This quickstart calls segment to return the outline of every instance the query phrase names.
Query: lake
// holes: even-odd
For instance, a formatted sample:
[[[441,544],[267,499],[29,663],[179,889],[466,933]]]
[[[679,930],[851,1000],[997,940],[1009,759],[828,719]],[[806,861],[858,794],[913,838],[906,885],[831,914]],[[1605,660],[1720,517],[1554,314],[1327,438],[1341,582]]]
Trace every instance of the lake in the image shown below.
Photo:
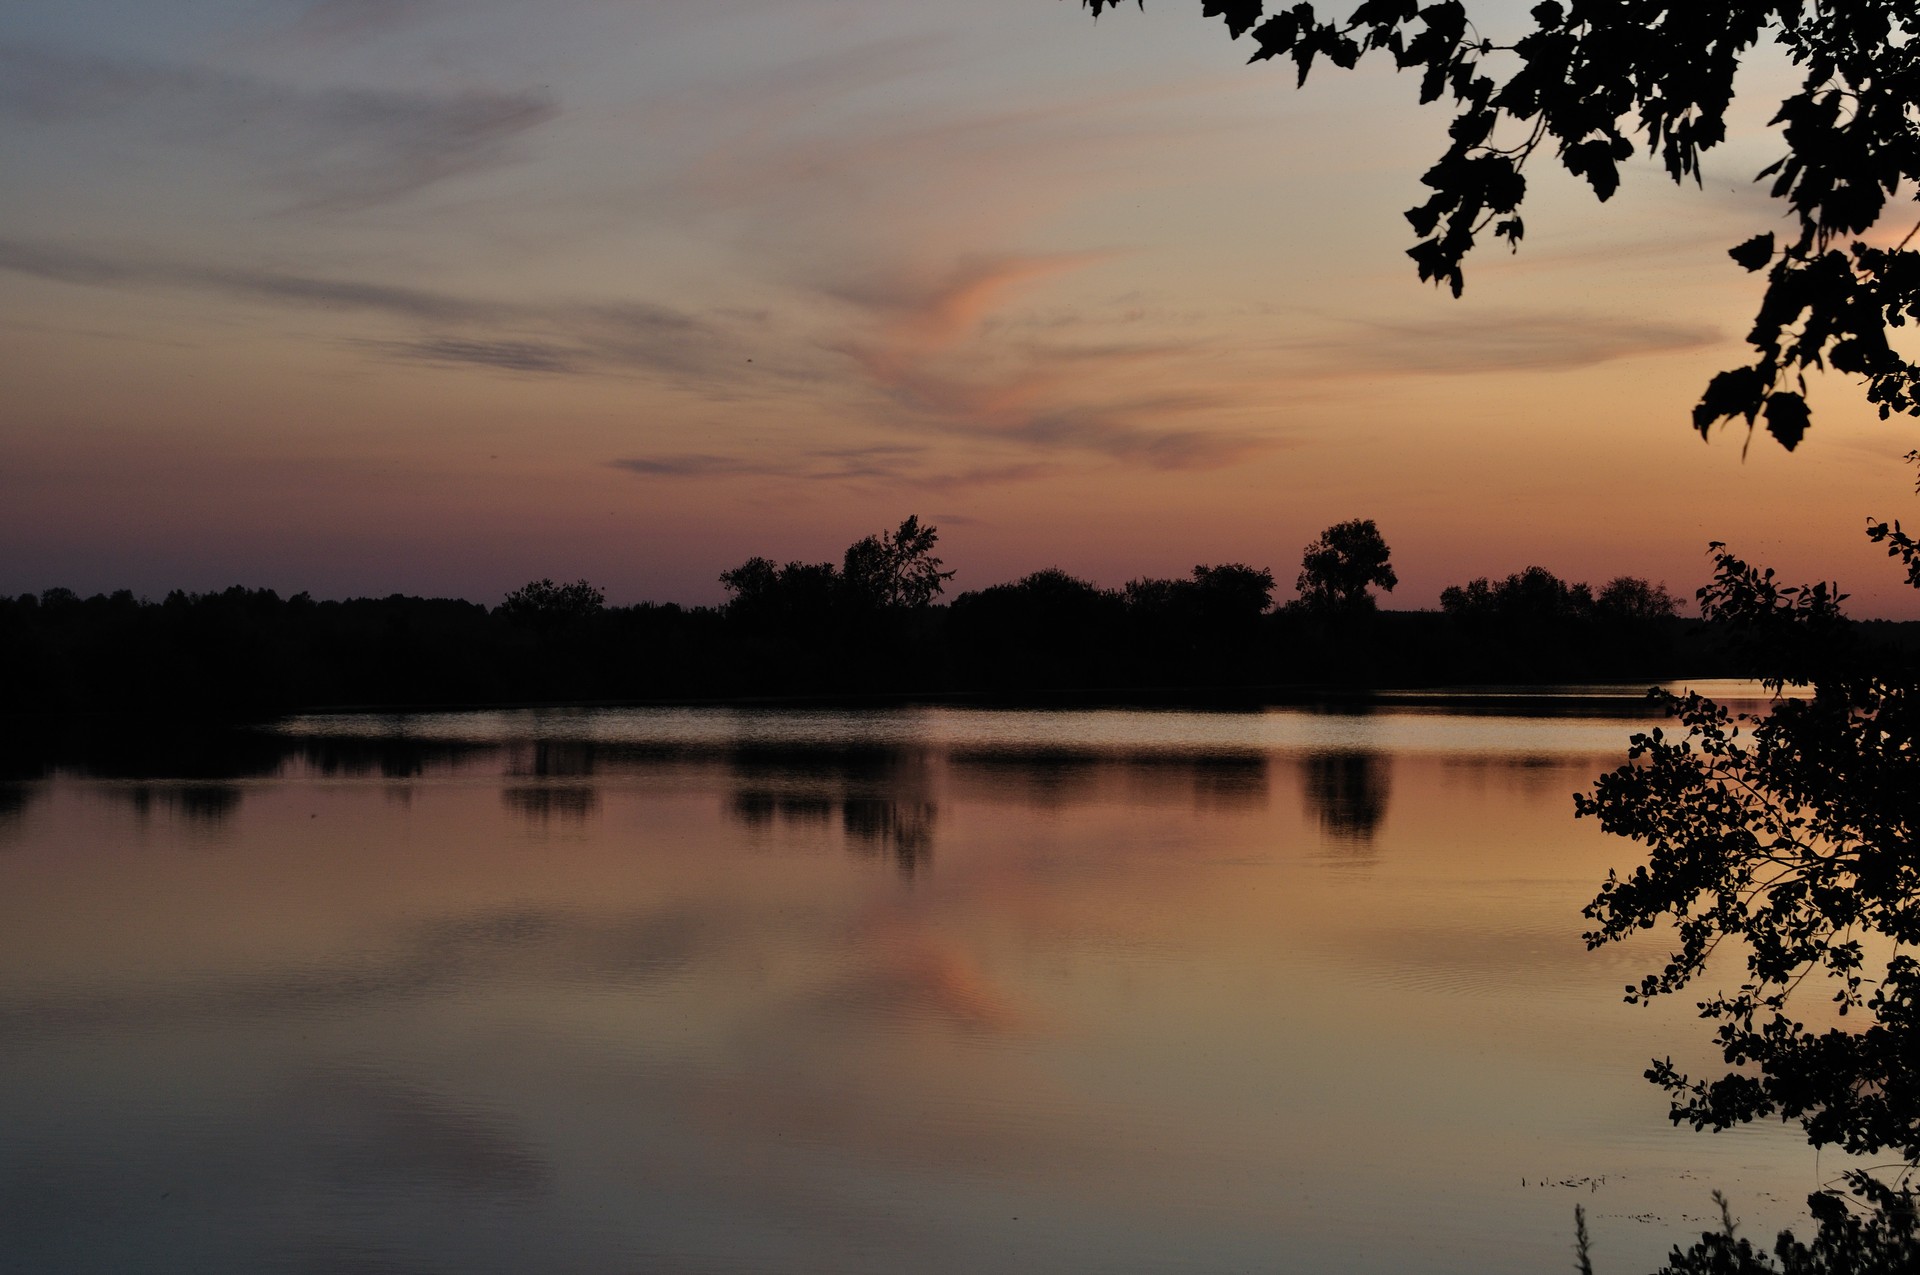
[[[0,1263],[5,1272],[1554,1272],[1572,1269],[1573,1207],[1585,1205],[1602,1275],[1641,1275],[1707,1224],[1718,1187],[1756,1238],[1804,1219],[1803,1198],[1842,1167],[1777,1123],[1714,1135],[1669,1126],[1664,1096],[1640,1076],[1652,1056],[1712,1065],[1690,1004],[1627,1007],[1619,991],[1665,953],[1658,941],[1587,953],[1578,909],[1638,849],[1573,818],[1571,795],[1623,756],[1630,703],[1574,694],[1557,713],[1506,711],[1487,698],[1348,712],[649,709],[300,717],[214,755],[67,766],[0,785]]]

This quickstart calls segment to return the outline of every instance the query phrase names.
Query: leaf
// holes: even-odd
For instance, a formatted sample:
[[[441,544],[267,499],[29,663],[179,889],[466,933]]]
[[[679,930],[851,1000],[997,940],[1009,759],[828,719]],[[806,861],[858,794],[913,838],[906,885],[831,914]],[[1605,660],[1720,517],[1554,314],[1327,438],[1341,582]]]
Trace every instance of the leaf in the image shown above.
[[[1750,238],[1729,250],[1729,256],[1738,264],[1748,271],[1756,271],[1762,268],[1771,260],[1774,249],[1774,236],[1771,231]]]
[[[1808,428],[1810,417],[1809,409],[1802,395],[1789,391],[1778,391],[1768,396],[1764,405],[1768,433],[1788,451],[1794,450]]]
[[[1567,147],[1562,157],[1565,166],[1572,174],[1585,177],[1598,199],[1604,202],[1614,194],[1619,184],[1616,153],[1613,140],[1602,136]]]
[[[1744,367],[1722,372],[1714,376],[1693,412],[1693,423],[1696,430],[1705,435],[1713,424],[1736,415],[1743,415],[1751,426],[1761,410],[1769,382],[1756,367]]]
[[[1207,0],[1203,7],[1203,16],[1220,16],[1224,18],[1231,36],[1236,39],[1255,24],[1260,19],[1263,9],[1262,0]]]

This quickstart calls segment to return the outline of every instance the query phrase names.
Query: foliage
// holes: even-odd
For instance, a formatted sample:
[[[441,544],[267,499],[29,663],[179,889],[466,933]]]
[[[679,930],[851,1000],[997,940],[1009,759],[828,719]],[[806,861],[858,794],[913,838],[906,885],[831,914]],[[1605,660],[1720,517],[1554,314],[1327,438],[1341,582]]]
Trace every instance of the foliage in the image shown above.
[[[961,674],[971,683],[999,690],[1027,691],[1108,686],[1115,680],[1114,641],[1126,618],[1121,596],[1056,567],[1034,572],[1018,581],[960,594],[951,606],[951,640]]]
[[[1872,245],[1857,238],[1880,221],[1888,203],[1920,177],[1920,7],[1907,0],[1545,0],[1531,7],[1531,27],[1500,43],[1475,24],[1462,0],[1359,0],[1346,18],[1326,19],[1311,2],[1268,8],[1259,0],[1205,0],[1203,13],[1223,18],[1232,37],[1251,36],[1254,60],[1291,58],[1302,84],[1318,60],[1346,69],[1376,53],[1419,75],[1421,103],[1451,98],[1450,145],[1421,181],[1435,193],[1406,214],[1420,240],[1409,251],[1422,277],[1462,291],[1464,257],[1487,232],[1516,250],[1524,234],[1525,166],[1545,146],[1603,202],[1620,186],[1620,165],[1643,143],[1676,182],[1701,180],[1701,154],[1724,140],[1739,65],[1765,43],[1776,43],[1800,70],[1801,82],[1773,114],[1786,152],[1758,175],[1794,217],[1788,234],[1757,233],[1728,252],[1740,267],[1769,274],[1750,339],[1753,362],[1713,377],[1692,415],[1698,431],[1740,417],[1752,428],[1763,416],[1769,434],[1791,451],[1808,427],[1804,371],[1827,367],[1864,377],[1881,414],[1920,414],[1920,371],[1890,345],[1888,331],[1920,318],[1920,250]],[[1097,16],[1121,0],[1081,0]]]
[[[1138,578],[1128,582],[1121,593],[1129,611],[1142,617],[1179,617],[1183,620],[1202,617],[1210,622],[1231,624],[1254,620],[1271,608],[1275,583],[1271,570],[1235,563],[1216,565],[1195,565],[1189,579]]]
[[[1253,619],[1270,609],[1275,583],[1270,569],[1257,569],[1239,563],[1216,565],[1197,565],[1193,568],[1192,581],[1202,614],[1227,622]]]
[[[1596,603],[1589,585],[1562,581],[1547,569],[1535,564],[1496,583],[1483,576],[1464,586],[1447,586],[1441,593],[1442,610],[1451,615],[1478,617],[1491,616],[1534,623],[1592,617]]]
[[[582,579],[566,584],[557,584],[547,577],[527,584],[507,595],[499,610],[510,619],[541,624],[564,624],[578,622],[598,613],[604,606],[605,592]]]
[[[786,622],[822,617],[831,610],[841,591],[841,578],[833,563],[806,563],[793,560],[781,568],[765,557],[756,556],[718,577],[730,594],[729,615]]]
[[[1508,679],[1555,682],[1709,674],[1725,667],[1718,653],[1688,641],[1699,625],[1673,619],[1634,628],[1596,617],[1542,631],[1505,618],[1400,611],[1357,625],[1298,609],[1271,611],[1273,572],[1241,563],[1205,565],[1172,580],[1138,579],[1116,591],[1051,570],[919,608],[878,608],[852,595],[837,564],[752,558],[723,574],[730,599],[725,607],[606,606],[592,587],[539,581],[493,609],[459,600],[396,596],[330,601],[243,588],[145,601],[127,591],[84,597],[62,588],[0,600],[0,664],[15,674],[0,681],[0,713],[141,713],[189,717],[254,718],[302,708],[866,694],[1084,692],[1161,697],[1199,692],[1236,701],[1313,693],[1313,688],[1409,686]]]
[[[1920,966],[1909,952],[1920,942],[1920,858],[1913,849],[1920,822],[1920,677],[1906,655],[1863,648],[1842,620],[1839,594],[1828,586],[1788,587],[1715,545],[1715,579],[1699,593],[1703,616],[1739,634],[1777,698],[1766,716],[1735,714],[1697,694],[1656,694],[1685,730],[1634,735],[1628,762],[1575,799],[1578,813],[1646,846],[1649,861],[1626,876],[1611,874],[1587,909],[1592,948],[1673,919],[1677,946],[1663,969],[1627,989],[1630,1002],[1685,989],[1721,947],[1744,950],[1745,981],[1700,1003],[1730,1072],[1696,1080],[1663,1059],[1647,1072],[1673,1096],[1673,1119],[1718,1129],[1772,1115],[1800,1120],[1812,1142],[1863,1154],[1892,1150],[1910,1162],[1920,1159]],[[1809,982],[1831,994],[1833,1024],[1809,1027],[1789,1012],[1788,999]]]
[[[1373,520],[1354,519],[1333,525],[1303,549],[1301,572],[1297,579],[1298,606],[1305,610],[1331,613],[1354,613],[1374,610],[1376,604],[1368,589],[1375,586],[1390,592],[1397,584],[1397,577],[1389,562],[1390,551]]]
[[[1910,1187],[1892,1188],[1863,1173],[1847,1174],[1851,1196],[1825,1190],[1809,1197],[1809,1206],[1819,1226],[1812,1243],[1803,1243],[1788,1231],[1779,1234],[1771,1258],[1739,1234],[1724,1196],[1714,1192],[1723,1219],[1720,1231],[1703,1233],[1701,1240],[1686,1250],[1674,1249],[1659,1275],[1909,1275],[1920,1268],[1920,1227],[1916,1223],[1916,1199]]]
[[[1656,584],[1639,577],[1618,576],[1603,585],[1595,600],[1595,613],[1605,618],[1632,623],[1641,623],[1669,619],[1679,610],[1679,603],[1669,592],[1663,583]]]
[[[1546,568],[1534,565],[1496,582],[1486,576],[1441,590],[1441,608],[1446,614],[1473,619],[1495,618],[1511,623],[1600,620],[1621,624],[1649,624],[1671,619],[1679,605],[1663,584],[1652,583],[1643,578],[1621,575],[1609,581],[1597,593],[1586,583],[1562,581]]]
[[[920,524],[916,514],[908,516],[895,531],[868,536],[847,548],[841,573],[849,590],[860,603],[881,609],[908,610],[928,607],[955,572],[939,570],[943,562],[931,552],[939,539],[936,527]]]

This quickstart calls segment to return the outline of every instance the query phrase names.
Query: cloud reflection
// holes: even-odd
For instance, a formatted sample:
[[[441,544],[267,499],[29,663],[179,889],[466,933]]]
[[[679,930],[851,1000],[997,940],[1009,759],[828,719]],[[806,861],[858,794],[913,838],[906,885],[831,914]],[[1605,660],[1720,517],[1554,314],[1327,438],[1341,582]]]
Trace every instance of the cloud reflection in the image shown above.
[[[503,978],[557,977],[567,982],[615,985],[652,980],[683,968],[717,938],[716,926],[707,914],[672,909],[597,917],[551,910],[505,906],[415,922],[385,951],[344,953],[336,963],[298,963],[277,968],[237,969],[224,976],[155,983],[121,981],[109,986],[23,988],[0,995],[0,1035],[57,1034],[106,1027],[233,1025],[308,1015],[328,1015],[482,985]]]

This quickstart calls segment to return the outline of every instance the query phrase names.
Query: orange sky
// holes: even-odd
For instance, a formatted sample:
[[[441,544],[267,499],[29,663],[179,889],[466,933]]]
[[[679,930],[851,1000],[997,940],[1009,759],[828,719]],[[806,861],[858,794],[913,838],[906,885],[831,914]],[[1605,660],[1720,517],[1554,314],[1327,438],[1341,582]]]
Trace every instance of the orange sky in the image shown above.
[[[936,523],[959,589],[1057,564],[1105,584],[1240,559],[1293,578],[1301,546],[1331,521],[1372,516],[1393,546],[1401,606],[1432,606],[1446,584],[1538,563],[1572,579],[1643,573],[1691,594],[1715,538],[1794,577],[1838,578],[1859,614],[1920,615],[1920,603],[1860,532],[1866,518],[1912,514],[1911,427],[1878,422],[1845,377],[1815,386],[1815,428],[1794,456],[1734,430],[1702,445],[1687,412],[1711,373],[1737,363],[1758,290],[1723,250],[1779,218],[1748,180],[1776,151],[1763,125],[1777,66],[1750,68],[1748,108],[1696,192],[1643,165],[1608,206],[1541,169],[1521,254],[1483,253],[1458,303],[1414,280],[1404,220],[1446,121],[1384,68],[1318,78],[1304,92],[1171,0],[1091,22],[1076,5],[1038,0],[915,6],[871,0],[556,1],[534,8],[498,0],[205,0],[159,16],[130,0],[26,0],[0,47],[0,385],[0,590],[214,588],[237,582],[330,596],[401,591],[494,599],[532,576],[593,578],[616,600],[717,601],[717,573],[750,555],[820,559],[912,512]]]

